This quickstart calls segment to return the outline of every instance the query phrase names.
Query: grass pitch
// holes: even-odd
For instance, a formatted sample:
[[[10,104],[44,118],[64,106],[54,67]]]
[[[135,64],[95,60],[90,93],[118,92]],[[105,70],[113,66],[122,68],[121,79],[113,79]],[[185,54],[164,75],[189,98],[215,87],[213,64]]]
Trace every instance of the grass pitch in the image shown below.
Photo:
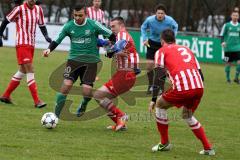
[[[125,101],[120,98],[117,105],[131,116],[128,125],[128,131],[124,132],[114,132],[105,130],[106,126],[112,123],[106,116],[83,122],[77,121],[72,122],[68,121],[61,121],[56,129],[50,130],[43,128],[40,124],[40,120],[44,112],[54,111],[55,96],[56,92],[49,87],[49,78],[52,72],[59,66],[64,63],[67,55],[60,52],[55,52],[47,59],[41,57],[41,51],[37,50],[35,53],[34,65],[40,98],[49,104],[45,109],[34,109],[33,102],[27,87],[26,80],[22,81],[20,87],[13,93],[12,98],[15,105],[7,105],[0,102],[0,160],[40,160],[44,159],[57,160],[120,160],[124,159],[133,160],[176,160],[201,160],[206,159],[227,160],[237,160],[240,156],[239,150],[240,142],[239,130],[240,110],[240,86],[235,84],[228,84],[225,82],[224,69],[223,65],[202,64],[202,69],[205,76],[205,92],[201,103],[195,115],[204,127],[210,140],[214,145],[216,152],[216,157],[201,156],[198,153],[202,148],[201,144],[194,136],[189,128],[181,118],[181,110],[175,109],[171,109],[169,113],[170,125],[169,131],[171,142],[174,146],[173,151],[167,152],[151,153],[151,147],[159,142],[159,135],[157,131],[154,119],[149,114],[147,109],[150,97],[145,97],[137,98],[135,106],[129,106]],[[10,79],[17,70],[15,54],[15,48],[0,48],[0,93],[2,94],[8,84]],[[110,61],[103,57],[103,67],[99,75],[100,80],[95,83],[96,87],[100,86],[110,78]],[[78,95],[71,95],[67,98],[74,101],[71,110],[74,113],[82,97]],[[91,100],[88,111],[96,107],[96,103]],[[145,91],[146,86],[134,87],[136,89]],[[235,69],[231,71],[233,77],[234,75]],[[80,83],[76,82],[76,86]]]

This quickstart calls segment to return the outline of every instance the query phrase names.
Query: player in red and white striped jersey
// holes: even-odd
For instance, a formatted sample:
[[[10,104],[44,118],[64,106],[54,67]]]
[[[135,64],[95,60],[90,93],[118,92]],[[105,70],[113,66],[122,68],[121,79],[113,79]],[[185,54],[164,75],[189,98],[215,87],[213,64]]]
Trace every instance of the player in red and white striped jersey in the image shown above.
[[[104,11],[100,8],[101,6],[102,1],[100,0],[93,0],[93,6],[89,7],[87,7],[87,12],[88,18],[89,18],[93,20],[97,21],[104,25],[107,25],[107,22],[105,18]]]
[[[136,74],[134,71],[138,66],[139,61],[139,57],[135,47],[134,41],[130,35],[126,30],[124,21],[122,17],[117,17],[113,19],[112,19],[110,23],[110,25],[112,32],[117,36],[116,41],[117,40],[116,44],[120,41],[124,41],[126,42],[124,47],[123,50],[119,51],[120,52],[114,54],[113,57],[117,63],[116,65],[117,69],[116,73],[112,76],[110,80],[106,83],[94,93],[94,98],[107,108],[112,108],[111,113],[110,111],[108,115],[110,119],[111,118],[114,123],[114,125],[113,126],[109,126],[108,129],[112,129],[116,131],[121,130],[126,128],[127,115],[113,104],[112,99],[116,98],[119,95],[124,93],[128,91],[134,86],[136,79]]]
[[[166,29],[168,30],[163,31],[161,37],[161,42],[163,47],[156,52],[155,57],[155,71],[163,70],[166,69],[170,79],[172,83],[172,88],[165,92],[156,100],[156,95],[153,95],[152,101],[149,106],[149,111],[152,111],[156,104],[156,119],[158,130],[161,136],[161,140],[160,143],[153,147],[151,151],[163,151],[170,150],[171,146],[168,136],[168,128],[167,109],[173,106],[179,107],[183,107],[183,113],[182,117],[187,123],[195,135],[202,143],[204,149],[199,154],[215,155],[215,151],[213,149],[206,136],[203,128],[201,125],[193,115],[199,104],[203,95],[203,76],[199,65],[192,51],[186,47],[175,44],[175,37],[174,32],[170,29]],[[155,78],[160,78],[161,75],[155,75]]]
[[[3,33],[8,23],[12,22],[16,22],[16,44],[17,58],[19,66],[19,70],[17,72],[12,78],[12,79],[3,95],[0,98],[1,101],[7,103],[12,103],[10,96],[13,91],[18,87],[22,78],[26,75],[27,79],[28,86],[34,101],[35,107],[41,108],[47,105],[39,99],[37,90],[37,86],[35,81],[33,67],[32,63],[33,59],[35,43],[36,29],[37,23],[39,26],[41,31],[45,38],[47,42],[51,42],[51,38],[49,38],[47,30],[44,21],[44,15],[41,7],[35,4],[36,0],[27,0],[21,5],[17,6],[7,15],[5,20],[2,23],[0,29],[0,43],[2,40]],[[1,42],[0,45],[3,46]]]
[[[134,42],[131,36],[126,30],[126,28],[122,28],[117,34],[117,38],[116,39],[117,41],[124,40],[127,42],[125,49],[125,50],[127,54],[128,55],[124,56],[116,54],[114,58],[116,59],[117,63],[117,68],[120,69],[129,69],[129,68],[133,69],[138,68],[139,58],[139,56],[136,50]],[[113,32],[115,31],[112,28]]]

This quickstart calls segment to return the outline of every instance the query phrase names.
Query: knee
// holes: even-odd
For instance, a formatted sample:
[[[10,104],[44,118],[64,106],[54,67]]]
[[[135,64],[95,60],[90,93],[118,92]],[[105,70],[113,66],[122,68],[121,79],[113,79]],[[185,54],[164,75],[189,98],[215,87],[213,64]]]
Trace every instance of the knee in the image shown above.
[[[154,62],[152,61],[147,61],[147,63],[146,68],[148,72],[153,70],[154,68]]]
[[[96,100],[99,102],[100,106],[101,106],[106,109],[107,109],[111,108],[112,104],[112,101],[110,99],[106,98],[100,100]]]
[[[64,83],[62,87],[61,88],[61,93],[66,95],[67,94],[68,94],[71,89],[71,88],[73,84],[74,83],[70,80],[64,80]]]
[[[185,120],[191,118],[192,118],[193,114],[191,109],[187,109],[186,107],[183,107],[182,114],[182,118]]]

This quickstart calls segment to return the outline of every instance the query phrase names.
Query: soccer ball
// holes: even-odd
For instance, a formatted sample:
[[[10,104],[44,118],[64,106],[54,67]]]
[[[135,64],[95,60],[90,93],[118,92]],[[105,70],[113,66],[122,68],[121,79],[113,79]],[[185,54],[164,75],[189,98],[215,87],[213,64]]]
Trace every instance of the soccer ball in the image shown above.
[[[41,122],[42,126],[43,126],[48,129],[52,129],[55,128],[58,123],[58,119],[56,115],[54,113],[50,112],[46,113],[42,116]]]

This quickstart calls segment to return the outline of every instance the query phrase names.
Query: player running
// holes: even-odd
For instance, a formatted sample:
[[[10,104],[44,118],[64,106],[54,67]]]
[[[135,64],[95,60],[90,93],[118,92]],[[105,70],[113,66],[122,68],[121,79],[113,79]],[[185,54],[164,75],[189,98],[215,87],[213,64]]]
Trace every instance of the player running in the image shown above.
[[[149,111],[152,112],[155,105],[156,105],[156,119],[158,130],[161,136],[161,142],[152,148],[152,152],[159,151],[167,151],[171,149],[171,145],[168,136],[168,126],[167,109],[168,109],[174,106],[178,108],[183,107],[182,117],[187,123],[196,137],[202,142],[204,149],[199,153],[206,155],[215,155],[215,152],[212,147],[207,138],[203,128],[196,118],[193,115],[199,104],[203,95],[203,76],[199,65],[191,50],[183,46],[175,44],[175,36],[173,30],[168,29],[163,31],[161,36],[161,40],[163,47],[156,52],[155,59],[155,69],[153,70],[159,69],[163,70],[165,68],[172,83],[172,88],[165,92],[157,99],[154,94],[149,106]],[[159,76],[154,77],[158,78]]]
[[[108,57],[111,58],[113,57],[116,62],[117,71],[108,82],[94,92],[94,97],[100,105],[108,111],[108,116],[115,124],[107,127],[107,128],[115,131],[122,130],[126,130],[126,123],[128,116],[122,111],[113,104],[112,100],[118,96],[130,90],[134,86],[136,79],[136,71],[138,67],[139,60],[139,56],[136,50],[134,42],[132,38],[126,29],[124,21],[122,17],[116,17],[111,20],[110,25],[112,31],[116,36],[117,41],[112,49],[114,51],[107,54]]]
[[[108,29],[96,21],[86,18],[86,12],[83,4],[82,5],[76,6],[73,12],[74,19],[65,24],[62,30],[57,39],[50,44],[47,50],[43,50],[43,55],[46,57],[59,45],[66,36],[70,37],[71,42],[71,46],[66,66],[64,73],[64,80],[59,93],[57,95],[56,105],[55,112],[58,117],[60,116],[62,108],[64,107],[64,103],[66,100],[68,94],[72,87],[74,83],[79,77],[81,81],[81,84],[83,88],[83,97],[89,97],[89,101],[92,96],[92,89],[95,79],[97,71],[97,65],[100,61],[100,59],[97,47],[97,35],[101,34],[107,37],[110,37],[110,40],[114,41],[115,36],[112,31]]]
[[[12,102],[10,97],[12,92],[19,86],[20,82],[26,74],[27,78],[27,83],[30,91],[33,98],[34,102],[36,108],[41,108],[47,105],[39,99],[36,82],[35,81],[33,66],[33,59],[35,42],[36,30],[36,25],[38,24],[41,31],[45,38],[47,42],[51,43],[51,38],[49,38],[47,30],[45,24],[43,11],[41,7],[35,4],[36,0],[27,0],[24,4],[15,7],[6,17],[2,23],[0,29],[0,47],[3,45],[2,42],[3,33],[7,25],[11,22],[16,22],[16,46],[17,58],[19,66],[19,70],[17,72],[12,78],[12,79],[4,93],[0,98],[0,101],[11,104]]]

